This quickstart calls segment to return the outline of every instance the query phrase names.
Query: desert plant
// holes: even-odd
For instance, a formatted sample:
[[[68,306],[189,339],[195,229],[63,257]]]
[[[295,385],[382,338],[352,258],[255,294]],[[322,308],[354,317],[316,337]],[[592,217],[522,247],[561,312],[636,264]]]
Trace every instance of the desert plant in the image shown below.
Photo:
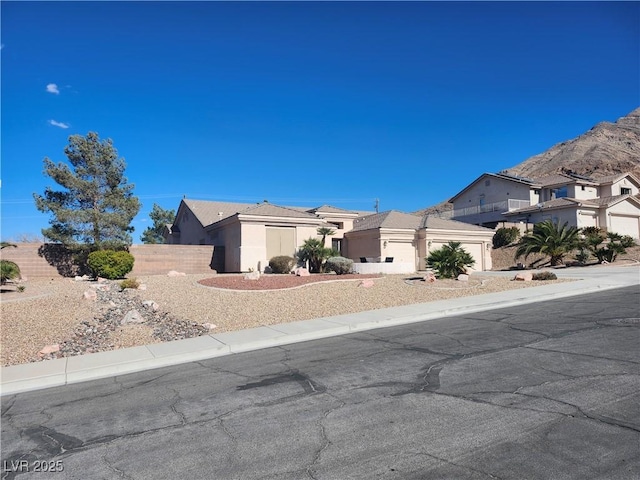
[[[319,273],[323,271],[324,263],[328,257],[339,256],[339,253],[332,249],[324,247],[324,245],[320,239],[314,238],[310,238],[304,241],[297,254],[299,260],[303,262],[309,262],[309,269],[311,273]]]
[[[467,267],[471,267],[475,264],[475,260],[465,249],[461,247],[461,242],[456,242],[452,241],[439,249],[432,251],[426,259],[427,266],[434,269],[437,277],[442,278],[456,278],[458,275],[466,272]]]
[[[292,257],[283,255],[274,257],[269,260],[269,266],[274,274],[286,274],[290,273],[295,263],[295,259]]]
[[[0,260],[0,284],[4,285],[8,281],[18,279],[21,275],[20,270],[18,266],[15,262],[7,260]]]
[[[338,256],[336,257],[331,257],[326,260],[326,270],[334,272],[338,275],[348,274],[352,272],[353,266],[353,260],[344,257]]]
[[[547,280],[556,280],[557,278],[556,274],[552,272],[548,271],[544,271],[540,272],[537,272],[532,274],[532,280],[536,280],[540,281]]]
[[[599,262],[606,262],[611,263],[615,261],[618,255],[626,253],[626,249],[635,245],[633,238],[629,236],[623,236],[614,232],[605,232],[601,230],[588,230],[586,228],[582,230],[584,238],[580,243],[581,250],[587,250],[597,258]]]
[[[133,269],[134,261],[134,257],[129,253],[125,251],[103,250],[99,250],[93,252],[88,255],[87,264],[94,276],[101,277],[113,280],[114,279],[122,278]]]
[[[585,264],[590,257],[591,256],[589,252],[586,248],[580,247],[579,251],[578,252],[575,256],[576,260],[581,264]]]
[[[637,245],[635,241],[634,238],[629,235],[623,235],[620,239],[620,243],[623,248],[631,248]]]
[[[23,293],[25,291],[26,287],[25,285],[18,285],[17,287],[17,291],[21,293]]]
[[[600,236],[604,238],[606,237],[606,232],[602,229],[599,227],[591,226],[587,226],[589,227],[584,227],[581,229],[581,233],[585,236],[587,237]]]
[[[134,277],[130,278],[128,278],[120,282],[120,286],[121,290],[130,289],[138,289],[140,285],[140,282]]]
[[[13,280],[20,277],[21,275],[19,267],[15,262],[7,260],[0,260],[0,284],[4,285],[8,281]],[[12,247],[17,248],[17,245],[8,242],[2,241],[0,244],[0,249],[3,249],[7,247]]]
[[[553,266],[561,264],[564,257],[566,255],[577,247],[579,242],[579,229],[576,227],[568,227],[567,221],[561,226],[549,220],[534,225],[533,232],[522,237],[519,242],[515,255],[516,260],[523,255],[525,259],[532,253],[538,253],[550,256],[550,264]]]
[[[511,244],[518,240],[520,236],[520,230],[516,227],[503,227],[498,229],[494,235],[492,240],[493,248],[500,248]]]
[[[322,245],[325,245],[325,242],[326,236],[331,236],[335,235],[336,231],[334,229],[327,227],[319,227],[317,230],[317,234],[322,236],[321,243],[322,241]]]

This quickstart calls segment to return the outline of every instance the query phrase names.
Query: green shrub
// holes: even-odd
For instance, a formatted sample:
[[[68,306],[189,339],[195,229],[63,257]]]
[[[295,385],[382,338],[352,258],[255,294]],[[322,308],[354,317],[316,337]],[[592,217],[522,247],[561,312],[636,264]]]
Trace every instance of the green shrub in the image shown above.
[[[21,274],[18,266],[15,262],[7,260],[0,260],[0,283],[4,284],[8,281],[20,278]]]
[[[520,230],[516,227],[502,227],[497,230],[493,237],[493,248],[498,248],[506,246],[511,244],[515,242],[519,239],[520,235]]]
[[[588,250],[584,248],[580,248],[575,256],[576,260],[581,264],[585,264],[590,257],[591,255]]]
[[[598,236],[604,238],[606,238],[606,232],[602,229],[598,227],[592,226],[587,226],[589,227],[584,227],[581,229],[581,233],[587,237],[591,237]]]
[[[632,236],[627,235],[623,235],[620,239],[620,243],[623,248],[630,248],[636,246],[636,243]]]
[[[472,267],[475,263],[473,256],[461,247],[461,242],[450,241],[439,249],[432,251],[426,260],[427,266],[434,269],[435,273],[438,278],[456,278],[460,274],[466,273],[467,267]]]
[[[134,257],[129,253],[125,251],[101,250],[92,252],[88,255],[87,264],[94,276],[106,278],[112,280],[122,278],[133,269],[134,261]]]
[[[547,280],[556,280],[557,278],[556,274],[552,272],[548,271],[544,271],[540,272],[534,273],[532,275],[532,280],[536,280],[540,281]]]
[[[326,262],[326,270],[334,272],[338,275],[348,274],[352,272],[353,264],[353,260],[339,256],[328,258]]]
[[[134,277],[133,278],[129,278],[124,280],[120,282],[120,287],[122,290],[129,289],[137,289],[140,285],[139,281]]]
[[[269,260],[269,266],[274,274],[286,274],[290,273],[292,269],[295,264],[295,259],[292,257],[282,255],[284,256],[276,256]]]

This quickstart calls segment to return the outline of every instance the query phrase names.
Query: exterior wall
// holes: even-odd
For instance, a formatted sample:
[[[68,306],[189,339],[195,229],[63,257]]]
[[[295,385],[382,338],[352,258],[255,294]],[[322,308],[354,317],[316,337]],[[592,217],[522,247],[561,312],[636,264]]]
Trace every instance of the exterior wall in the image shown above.
[[[631,195],[637,195],[640,191],[639,187],[629,179],[625,177],[619,181],[614,183],[611,187],[611,195],[613,196],[617,195],[621,195],[621,188],[627,188],[631,190]]]
[[[550,220],[556,223],[564,224],[566,221],[569,226],[578,226],[577,213],[576,209],[554,209],[556,210],[551,210],[539,212],[531,212],[529,219],[529,223],[535,224],[546,220]]]
[[[361,257],[369,258],[370,257],[376,258],[381,256],[381,244],[379,231],[376,229],[370,230],[354,232],[348,232],[345,237],[347,242],[346,247],[348,258],[354,259],[354,262],[359,262]]]
[[[190,274],[201,273],[211,273],[211,265],[213,246],[163,245],[131,245],[130,252],[135,258],[134,267],[129,276],[154,275],[166,275],[171,269]],[[17,263],[24,278],[54,278],[62,276],[72,276],[79,272],[68,269],[63,265],[47,259],[39,254],[44,244],[38,243],[19,243],[17,248],[8,247],[1,250],[1,259],[11,260]]]
[[[574,198],[583,200],[590,199],[598,198],[598,188],[594,186],[582,185],[572,184],[574,185],[569,185],[568,192],[568,196]]]
[[[502,220],[502,213],[508,209],[506,202],[510,200],[532,201],[531,189],[529,185],[490,176],[483,176],[453,202],[454,206],[453,218],[459,221],[476,224],[498,222]],[[505,202],[504,206],[494,204],[499,204]],[[463,209],[469,209],[466,213]]]
[[[204,229],[193,213],[185,209],[181,212],[179,214],[174,225],[177,225],[180,232],[179,239],[175,239],[171,236],[171,241],[184,245],[197,245],[212,244],[213,241]]]
[[[263,271],[264,267],[268,265],[267,252],[266,228],[264,224],[260,224],[242,223],[240,227],[241,231],[241,236],[242,243],[238,242],[237,245],[240,251],[240,263],[239,268],[232,271],[248,271],[252,269],[256,271]]]
[[[224,272],[239,272],[241,267],[241,254],[240,250],[241,240],[241,231],[240,224],[237,220],[226,224],[216,229],[211,231],[212,242],[217,246],[224,246],[225,257],[224,262],[225,267]]]

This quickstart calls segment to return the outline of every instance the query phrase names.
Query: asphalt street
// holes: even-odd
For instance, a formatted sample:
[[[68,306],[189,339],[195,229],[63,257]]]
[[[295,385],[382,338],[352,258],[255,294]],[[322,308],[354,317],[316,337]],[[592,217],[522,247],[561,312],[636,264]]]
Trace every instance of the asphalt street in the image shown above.
[[[635,286],[516,307],[475,313],[272,348],[105,379],[2,397],[2,478],[119,479],[551,479],[640,479],[640,288]]]

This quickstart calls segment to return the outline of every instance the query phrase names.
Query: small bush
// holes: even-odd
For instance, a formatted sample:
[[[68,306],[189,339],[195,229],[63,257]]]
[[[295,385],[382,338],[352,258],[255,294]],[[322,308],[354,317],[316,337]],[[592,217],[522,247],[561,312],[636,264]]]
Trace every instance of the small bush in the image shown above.
[[[492,240],[493,244],[493,248],[500,248],[511,244],[518,240],[520,236],[520,230],[516,227],[504,227],[498,229],[494,235]]]
[[[140,285],[139,281],[134,277],[133,278],[129,278],[124,280],[120,282],[120,287],[122,290],[129,289],[137,289]]]
[[[635,246],[636,244],[635,240],[631,236],[627,235],[623,235],[620,239],[620,245],[624,248],[630,248]]]
[[[589,252],[589,251],[584,248],[581,248],[575,256],[576,260],[581,264],[585,264],[590,257],[591,256]]]
[[[544,271],[540,272],[534,273],[532,275],[532,280],[536,280],[540,281],[547,280],[556,280],[557,278],[556,274],[552,272],[548,271]]]
[[[26,287],[23,285],[19,285],[17,288],[17,290],[18,292],[23,293],[25,291]]]
[[[295,264],[295,258],[288,256],[276,256],[269,260],[269,266],[274,274],[287,274],[291,272],[291,270]]]
[[[337,275],[348,274],[352,272],[353,264],[353,260],[339,256],[328,258],[326,262],[326,270],[329,271],[335,272]]]
[[[581,233],[587,237],[600,237],[604,238],[606,237],[606,233],[602,228],[593,226],[587,226],[589,227],[584,227],[581,229]]]
[[[122,278],[133,269],[134,261],[134,257],[129,253],[125,251],[99,250],[89,254],[87,261],[88,266],[94,276],[106,278],[112,280]]]
[[[0,283],[4,284],[8,281],[18,279],[21,275],[20,270],[18,266],[15,262],[7,260],[0,260]]]

